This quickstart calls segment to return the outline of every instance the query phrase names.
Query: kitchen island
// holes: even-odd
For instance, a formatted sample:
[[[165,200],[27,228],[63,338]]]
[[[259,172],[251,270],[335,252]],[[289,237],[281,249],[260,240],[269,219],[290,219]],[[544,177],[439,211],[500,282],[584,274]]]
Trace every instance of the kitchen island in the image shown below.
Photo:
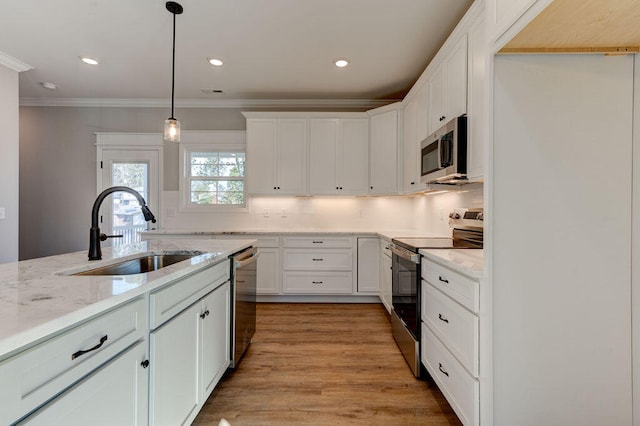
[[[155,329],[181,316],[183,308],[187,311],[203,306],[203,312],[213,311],[204,305],[210,302],[222,307],[229,301],[229,269],[228,256],[256,243],[248,240],[192,240],[148,241],[104,249],[102,261],[88,261],[86,251],[0,265],[0,394],[3,404],[0,424],[12,423],[35,410],[26,420],[51,424],[58,414],[72,409],[75,419],[81,419],[85,411],[89,416],[96,403],[85,409],[87,395],[110,397],[120,393],[122,405],[105,413],[130,424],[147,424],[149,393],[161,391],[148,386],[149,374],[154,375],[154,348],[149,345]],[[151,254],[181,253],[195,255],[189,259],[146,273],[112,276],[78,276],[74,274]],[[205,342],[210,348],[222,348],[224,370],[228,364],[228,335],[223,335],[218,343]],[[129,379],[128,383],[114,382],[112,387],[96,386],[101,380],[90,380],[102,374],[107,378],[120,377]],[[226,330],[229,323],[227,307],[219,329]],[[204,337],[200,336],[193,349],[194,355],[200,352]],[[201,327],[196,325],[195,333],[201,335]],[[208,321],[218,317],[211,315],[205,315]]]

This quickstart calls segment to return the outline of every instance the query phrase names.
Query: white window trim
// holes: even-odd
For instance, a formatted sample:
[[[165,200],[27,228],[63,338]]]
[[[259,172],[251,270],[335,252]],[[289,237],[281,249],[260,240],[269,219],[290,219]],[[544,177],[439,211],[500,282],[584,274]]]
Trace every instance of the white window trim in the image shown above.
[[[222,205],[218,204],[206,205],[194,205],[190,203],[189,171],[190,155],[193,152],[207,151],[224,152],[246,152],[245,131],[217,131],[187,132],[183,131],[181,135],[181,141],[179,145],[179,160],[180,164],[179,175],[179,191],[180,197],[179,212],[205,212],[209,213],[220,212],[238,212],[249,212],[249,200],[245,185],[245,189],[244,196],[245,202],[244,206],[234,205]],[[245,171],[245,182],[246,184],[246,169]]]

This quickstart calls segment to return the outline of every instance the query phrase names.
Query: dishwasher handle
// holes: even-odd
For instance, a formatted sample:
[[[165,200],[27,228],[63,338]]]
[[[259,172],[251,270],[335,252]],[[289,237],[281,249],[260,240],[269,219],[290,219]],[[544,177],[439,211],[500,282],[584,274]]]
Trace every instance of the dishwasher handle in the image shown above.
[[[259,254],[256,248],[253,247],[250,249],[240,253],[236,256],[233,257],[234,264],[235,270],[246,266],[252,263],[257,261]]]

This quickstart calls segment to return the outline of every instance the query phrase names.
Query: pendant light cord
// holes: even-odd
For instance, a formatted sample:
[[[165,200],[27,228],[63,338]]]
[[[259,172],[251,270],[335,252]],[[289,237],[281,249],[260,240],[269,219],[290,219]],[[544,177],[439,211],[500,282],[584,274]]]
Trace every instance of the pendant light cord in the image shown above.
[[[173,40],[172,63],[172,82],[171,105],[171,119],[175,119],[174,116],[174,100],[175,78],[175,47],[176,31],[176,13],[172,13],[173,17]]]

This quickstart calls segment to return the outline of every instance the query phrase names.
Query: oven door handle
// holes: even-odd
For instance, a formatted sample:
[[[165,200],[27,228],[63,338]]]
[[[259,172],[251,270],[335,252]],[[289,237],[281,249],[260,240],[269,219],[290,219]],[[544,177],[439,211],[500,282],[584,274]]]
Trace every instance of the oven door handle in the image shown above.
[[[390,246],[392,253],[398,256],[415,264],[420,264],[420,254],[412,252],[396,245],[392,243]]]

